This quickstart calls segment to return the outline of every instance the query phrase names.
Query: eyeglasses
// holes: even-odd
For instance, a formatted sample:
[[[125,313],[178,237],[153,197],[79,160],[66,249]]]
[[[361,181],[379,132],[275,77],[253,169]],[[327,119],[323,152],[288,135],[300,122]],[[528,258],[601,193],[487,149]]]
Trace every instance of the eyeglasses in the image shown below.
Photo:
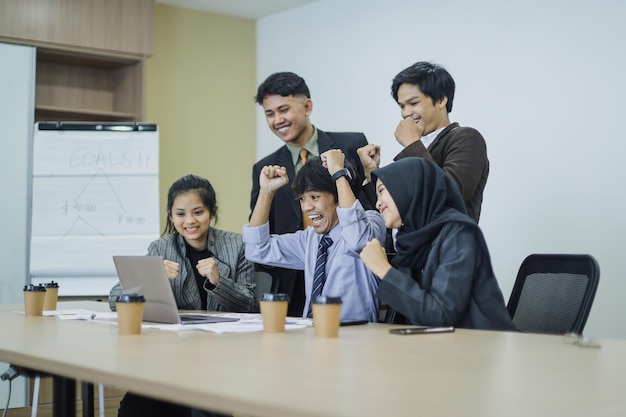
[[[582,335],[579,335],[575,333],[569,333],[564,336],[564,342],[570,344],[575,345],[580,347],[595,348],[599,348],[601,347],[600,343],[586,337]]]

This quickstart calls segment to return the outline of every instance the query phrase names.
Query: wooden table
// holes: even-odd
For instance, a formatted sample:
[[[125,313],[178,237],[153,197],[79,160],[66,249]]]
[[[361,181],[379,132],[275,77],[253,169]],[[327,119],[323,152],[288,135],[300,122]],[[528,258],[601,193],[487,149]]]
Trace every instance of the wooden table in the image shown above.
[[[601,340],[602,348],[585,348],[566,343],[558,336],[463,330],[458,329],[453,333],[401,336],[388,334],[389,325],[377,324],[343,327],[337,339],[316,339],[312,328],[277,334],[250,333],[240,334],[216,334],[205,332],[174,332],[146,330],[139,336],[118,336],[116,326],[89,321],[64,321],[46,317],[27,317],[11,311],[0,311],[0,360],[73,379],[103,383],[140,393],[204,408],[259,417],[446,416],[617,416],[626,416],[626,340]]]

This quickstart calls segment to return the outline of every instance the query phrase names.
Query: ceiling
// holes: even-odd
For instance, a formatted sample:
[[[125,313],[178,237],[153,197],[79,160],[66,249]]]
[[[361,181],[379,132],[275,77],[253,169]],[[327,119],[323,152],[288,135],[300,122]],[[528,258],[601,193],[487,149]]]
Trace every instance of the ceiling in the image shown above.
[[[256,19],[298,6],[318,0],[156,0],[157,3],[165,4],[173,6],[193,9],[251,19]]]

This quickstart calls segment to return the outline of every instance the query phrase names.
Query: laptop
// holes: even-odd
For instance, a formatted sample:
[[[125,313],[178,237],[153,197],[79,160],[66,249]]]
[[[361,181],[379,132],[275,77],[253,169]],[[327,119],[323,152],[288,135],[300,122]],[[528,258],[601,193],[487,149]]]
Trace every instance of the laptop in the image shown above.
[[[240,320],[236,318],[230,318],[208,313],[179,313],[162,257],[158,256],[112,256],[124,292],[135,292],[144,296],[145,300],[143,321],[170,324],[193,324],[227,322],[234,322]]]

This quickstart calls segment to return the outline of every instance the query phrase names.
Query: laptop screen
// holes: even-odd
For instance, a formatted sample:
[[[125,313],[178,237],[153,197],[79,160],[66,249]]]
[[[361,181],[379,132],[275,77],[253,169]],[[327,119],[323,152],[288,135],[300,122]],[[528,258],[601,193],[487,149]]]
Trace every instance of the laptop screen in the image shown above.
[[[144,321],[171,324],[212,323],[226,321],[238,321],[238,319],[218,316],[209,314],[191,313],[179,314],[178,309],[169,281],[162,257],[158,256],[112,256],[124,292],[135,292],[144,296],[146,301],[144,307]],[[185,320],[181,320],[181,316],[185,316]]]

